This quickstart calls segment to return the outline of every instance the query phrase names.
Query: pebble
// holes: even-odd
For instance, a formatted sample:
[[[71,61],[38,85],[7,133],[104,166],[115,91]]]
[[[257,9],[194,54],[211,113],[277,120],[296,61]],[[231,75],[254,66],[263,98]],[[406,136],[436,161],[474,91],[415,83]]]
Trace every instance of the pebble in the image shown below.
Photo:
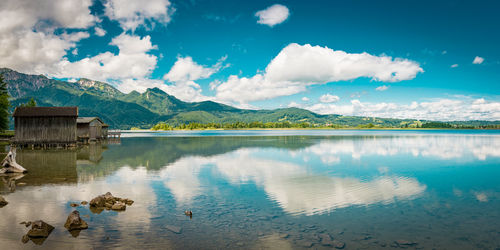
[[[398,246],[411,246],[419,244],[416,242],[405,240],[396,240],[395,243]]]
[[[182,230],[182,228],[177,226],[170,225],[166,225],[165,228],[177,234],[180,234]]]
[[[338,249],[342,249],[344,248],[346,244],[344,242],[337,240],[333,240],[332,242],[332,246]]]
[[[313,242],[306,241],[305,243],[304,241],[301,245],[304,247],[309,248],[313,246],[315,244]]]
[[[290,235],[287,233],[282,233],[284,234],[280,234],[279,237],[285,239],[289,237]]]

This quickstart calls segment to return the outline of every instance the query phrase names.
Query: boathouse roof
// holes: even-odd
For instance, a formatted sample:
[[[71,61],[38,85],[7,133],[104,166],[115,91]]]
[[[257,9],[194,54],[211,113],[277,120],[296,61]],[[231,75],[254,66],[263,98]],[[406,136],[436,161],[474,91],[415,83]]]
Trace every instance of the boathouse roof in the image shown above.
[[[77,119],[77,123],[81,123],[79,124],[86,123],[90,123],[95,120],[99,120],[102,124],[104,122],[98,117],[78,117]]]
[[[13,117],[78,117],[78,107],[17,107],[13,113]]]

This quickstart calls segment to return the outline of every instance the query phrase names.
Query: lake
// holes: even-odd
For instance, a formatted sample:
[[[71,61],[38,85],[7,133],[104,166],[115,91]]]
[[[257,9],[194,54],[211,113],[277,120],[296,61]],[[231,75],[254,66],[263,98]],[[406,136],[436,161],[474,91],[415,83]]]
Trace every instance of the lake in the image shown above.
[[[29,171],[26,175],[3,176],[0,194],[10,203],[0,209],[0,240],[2,249],[32,248],[63,249],[115,248],[212,249],[326,249],[335,246],[347,249],[500,249],[500,132],[492,130],[363,130],[250,130],[246,131],[180,131],[155,133],[125,132],[119,142],[89,145],[75,150],[18,150],[17,161]],[[109,191],[115,196],[133,199],[135,203],[122,212],[106,211],[95,213],[87,206],[71,207],[69,203],[87,201]],[[19,222],[42,219],[56,228],[44,242],[22,244],[21,238],[29,230]],[[72,236],[63,226],[69,213],[76,209],[89,225],[89,229],[81,231],[77,237]],[[185,209],[193,212],[192,218],[184,215]]]

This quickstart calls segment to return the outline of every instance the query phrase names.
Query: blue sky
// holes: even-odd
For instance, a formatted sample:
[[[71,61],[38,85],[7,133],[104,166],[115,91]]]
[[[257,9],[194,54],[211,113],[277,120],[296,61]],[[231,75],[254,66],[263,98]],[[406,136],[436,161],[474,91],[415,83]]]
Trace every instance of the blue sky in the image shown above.
[[[83,77],[111,83],[124,92],[136,91],[143,92],[146,88],[157,87],[185,101],[211,100],[245,108],[265,108],[298,107],[321,113],[443,120],[500,120],[500,32],[500,3],[496,1],[193,1],[159,0],[145,1],[109,0],[105,1],[55,0],[42,2],[23,0],[8,0],[0,2],[0,44],[0,66],[70,81]]]

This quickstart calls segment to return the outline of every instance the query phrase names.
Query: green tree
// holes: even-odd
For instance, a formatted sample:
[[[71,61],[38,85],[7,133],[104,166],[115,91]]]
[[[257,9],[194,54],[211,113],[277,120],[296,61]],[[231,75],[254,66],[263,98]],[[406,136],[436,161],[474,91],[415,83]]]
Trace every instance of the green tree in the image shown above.
[[[9,114],[8,109],[10,105],[8,100],[9,96],[7,89],[7,84],[4,80],[3,75],[0,75],[0,131],[4,131],[8,129],[9,125]]]
[[[27,103],[19,105],[21,106],[19,107],[36,107],[37,105],[37,104],[33,97],[31,97],[31,98]]]

